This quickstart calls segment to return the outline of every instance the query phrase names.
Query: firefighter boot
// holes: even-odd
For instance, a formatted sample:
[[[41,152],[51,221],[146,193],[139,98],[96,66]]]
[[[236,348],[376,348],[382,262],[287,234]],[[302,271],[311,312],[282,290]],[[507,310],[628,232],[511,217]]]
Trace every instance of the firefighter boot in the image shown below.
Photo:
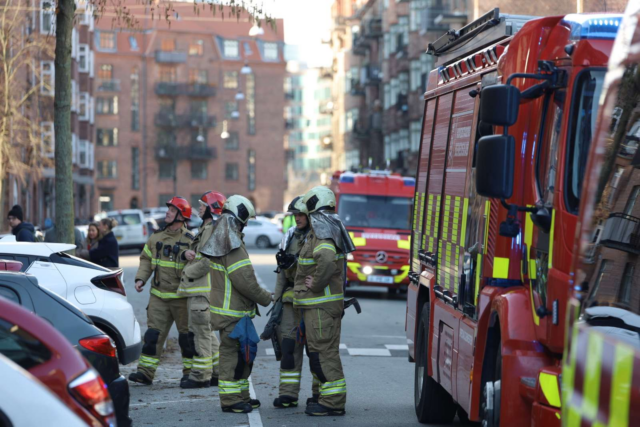
[[[183,390],[184,389],[207,388],[211,386],[209,381],[195,381],[191,379],[187,376],[185,381],[181,381],[180,386]]]
[[[235,413],[248,413],[252,412],[253,408],[250,403],[240,402],[230,406],[222,407],[222,411],[224,412]]]
[[[293,397],[287,396],[281,396],[277,398],[276,398],[273,403],[274,407],[279,408],[288,408],[297,407],[298,405],[298,399]]]
[[[306,408],[305,412],[307,415],[314,416],[343,416],[347,413],[343,408],[342,410],[329,408],[319,403],[312,403]]]
[[[129,375],[128,380],[134,382],[139,383],[145,385],[152,385],[153,381],[147,377],[147,376],[140,372],[134,372]]]
[[[318,403],[319,395],[320,394],[313,394],[313,396],[312,397],[307,399],[306,405],[308,406],[315,403]]]

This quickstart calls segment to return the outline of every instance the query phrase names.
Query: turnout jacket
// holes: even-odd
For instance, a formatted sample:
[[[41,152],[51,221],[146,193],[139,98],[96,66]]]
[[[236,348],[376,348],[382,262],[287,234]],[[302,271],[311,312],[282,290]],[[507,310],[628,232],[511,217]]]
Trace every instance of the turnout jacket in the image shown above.
[[[241,320],[244,316],[255,317],[257,304],[267,307],[271,302],[271,294],[258,284],[250,259],[244,245],[221,257],[210,257],[212,271],[211,276],[211,291],[210,298],[211,322],[214,330],[221,330]]]
[[[180,284],[180,280],[185,263],[181,258],[181,253],[190,246],[195,237],[184,227],[176,231],[172,231],[167,228],[157,231],[151,235],[140,256],[140,265],[134,280],[141,280],[145,282],[154,274],[150,293],[163,299],[172,299],[181,298],[176,293]],[[174,247],[178,245],[179,253],[174,253]],[[164,247],[168,247],[168,255]]]
[[[214,223],[210,222],[200,227],[198,232],[189,249],[196,252],[196,259],[187,262],[185,256],[186,250],[181,253],[180,259],[187,263],[183,270],[179,287],[177,292],[178,296],[188,297],[191,296],[201,296],[206,297],[209,301],[211,290],[211,267],[210,260],[202,255],[200,251],[203,245],[208,241],[212,234]]]
[[[344,254],[338,253],[332,239],[318,239],[313,230],[310,230],[299,255],[297,271],[295,276],[294,297],[294,306],[301,308],[323,308],[334,317],[342,315],[344,296],[343,292],[344,282]],[[311,290],[305,286],[305,280],[307,276],[313,276],[313,282]]]
[[[296,262],[293,266],[288,269],[280,271],[277,275],[275,293],[275,299],[282,297],[282,303],[293,303],[294,297],[294,293],[293,289],[298,263]],[[302,247],[306,234],[296,229],[294,232],[288,247],[286,250],[287,253],[298,256]],[[287,235],[283,238],[286,239]]]

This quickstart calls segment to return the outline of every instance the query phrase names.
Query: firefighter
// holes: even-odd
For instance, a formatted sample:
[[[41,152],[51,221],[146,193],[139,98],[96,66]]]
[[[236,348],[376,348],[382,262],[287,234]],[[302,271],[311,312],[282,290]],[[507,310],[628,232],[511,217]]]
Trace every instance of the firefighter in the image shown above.
[[[250,398],[248,380],[253,364],[247,346],[239,344],[248,338],[245,332],[237,330],[237,326],[246,325],[246,321],[255,317],[257,304],[267,307],[273,299],[273,295],[258,284],[252,265],[242,240],[242,230],[250,218],[255,217],[255,211],[251,202],[243,196],[235,195],[228,198],[223,207],[222,215],[216,223],[211,236],[199,252],[209,258],[212,266],[210,304],[212,328],[220,333],[219,396],[223,412],[240,413],[247,413],[260,406],[260,401]],[[243,338],[231,338],[232,335],[240,334]]]
[[[199,199],[199,216],[204,220],[190,249],[182,253],[182,259],[188,262],[182,273],[181,283],[177,292],[179,296],[187,297],[187,301],[189,321],[189,341],[193,354],[193,364],[189,377],[180,384],[181,388],[187,389],[214,386],[218,386],[219,342],[216,335],[211,329],[209,300],[211,289],[210,263],[208,258],[202,256],[199,251],[211,236],[214,227],[213,215],[220,215],[226,199],[220,192],[208,191]]]
[[[340,416],[345,414],[346,394],[346,384],[339,353],[341,322],[344,306],[345,255],[355,250],[347,231],[335,211],[336,201],[334,193],[326,187],[318,186],[306,193],[302,200],[309,213],[310,230],[300,252],[294,287],[294,305],[300,312],[302,320],[298,329],[306,336],[311,371],[320,383],[318,402],[311,400],[307,406],[305,413],[312,416]]]
[[[165,205],[169,208],[165,216],[166,226],[151,235],[140,256],[140,265],[135,277],[135,290],[141,293],[146,282],[153,274],[151,293],[147,309],[148,327],[143,339],[144,342],[137,372],[130,374],[129,380],[146,385],[151,385],[162,354],[165,341],[171,327],[175,321],[179,334],[179,345],[182,353],[183,369],[183,378],[188,377],[192,364],[192,351],[188,341],[188,319],[187,300],[176,295],[185,263],[180,259],[180,253],[191,246],[194,237],[183,224],[191,217],[192,209],[189,203],[182,197],[174,197]]]
[[[278,267],[279,271],[276,282],[275,298],[282,301],[282,313],[280,323],[276,329],[276,334],[282,352],[280,370],[279,397],[274,400],[274,406],[280,408],[297,407],[303,361],[304,345],[296,340],[296,327],[301,321],[295,316],[293,305],[294,294],[293,289],[297,266],[297,258],[303,243],[309,231],[309,225],[306,207],[302,202],[303,195],[293,199],[288,208],[288,212],[295,218],[296,227],[290,229],[283,238],[278,258]],[[318,380],[314,377],[312,391],[314,398],[316,402],[319,392]]]

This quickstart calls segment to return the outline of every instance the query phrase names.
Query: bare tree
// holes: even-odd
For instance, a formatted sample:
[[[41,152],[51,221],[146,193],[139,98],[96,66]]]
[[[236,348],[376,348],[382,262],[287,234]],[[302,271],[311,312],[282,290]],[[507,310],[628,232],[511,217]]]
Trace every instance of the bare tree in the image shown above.
[[[44,166],[48,166],[50,161],[47,155],[53,151],[53,133],[44,132],[45,138],[42,138],[41,122],[44,121],[40,109],[41,92],[52,91],[51,82],[43,78],[40,62],[40,57],[52,57],[51,40],[31,31],[34,25],[31,21],[32,12],[29,1],[24,0],[5,0],[0,7],[0,66],[3,70],[0,74],[0,194],[3,194],[2,182],[9,172],[23,183],[39,177]],[[47,76],[54,77],[52,68]],[[47,140],[46,135],[50,135],[51,139]],[[3,219],[5,213],[0,211]]]

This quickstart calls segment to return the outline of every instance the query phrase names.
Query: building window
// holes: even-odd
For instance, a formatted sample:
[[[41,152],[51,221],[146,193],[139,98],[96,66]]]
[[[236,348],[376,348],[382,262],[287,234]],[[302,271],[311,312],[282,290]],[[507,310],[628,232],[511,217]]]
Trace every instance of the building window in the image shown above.
[[[131,131],[140,131],[140,120],[139,107],[140,103],[139,82],[139,72],[137,67],[133,67],[131,74],[131,115]]]
[[[129,36],[129,40],[130,48],[132,51],[138,51],[139,49],[138,43],[136,37],[134,36]]]
[[[79,95],[79,99],[78,108],[79,119],[83,121],[88,121],[90,118],[90,97],[89,93],[85,92],[81,92]]]
[[[208,79],[207,70],[193,69],[189,69],[189,83],[192,84],[200,84],[204,85],[208,83]]]
[[[111,97],[96,97],[96,114],[113,115],[118,115],[118,96],[113,96]]]
[[[236,101],[227,101],[225,104],[225,117],[228,119],[237,119],[239,116],[238,108],[237,103]]]
[[[391,47],[391,36],[389,33],[385,33],[383,37],[383,55],[384,59],[388,59],[390,55]]]
[[[172,52],[176,50],[176,43],[175,39],[163,39],[161,43],[161,50],[165,52]]]
[[[416,153],[420,150],[421,127],[421,121],[414,121],[416,122],[411,122],[410,126],[411,138],[411,143],[410,147],[411,151]]]
[[[223,87],[229,89],[237,89],[238,87],[238,72],[236,71],[225,71],[223,77]]]
[[[203,161],[191,161],[191,179],[203,180],[207,179],[207,162]]]
[[[54,154],[55,138],[54,126],[53,122],[43,122],[40,124],[41,128],[41,132],[42,154],[46,157],[53,158]]]
[[[71,106],[70,110],[73,112],[77,112],[78,96],[78,85],[76,81],[72,79],[71,84]]]
[[[348,132],[353,131],[358,120],[359,116],[359,110],[356,108],[354,108],[347,111],[346,116],[346,131]]]
[[[140,190],[140,156],[138,147],[132,147],[131,156],[132,154],[132,190]]]
[[[99,146],[118,146],[118,128],[110,129],[104,129],[98,128],[97,133],[96,144]]]
[[[256,187],[256,155],[255,150],[249,148],[248,153],[248,191],[254,191]]]
[[[421,86],[422,65],[420,60],[411,61],[410,70],[410,91],[414,91],[418,90]]]
[[[391,89],[390,84],[384,84],[383,88],[384,96],[383,95],[384,101],[384,108],[385,110],[391,107]]]
[[[97,31],[96,34],[97,46],[98,50],[103,51],[116,51],[116,32]]]
[[[253,74],[247,74],[246,77],[246,98],[247,118],[248,122],[247,133],[250,135],[255,135],[256,131],[255,108],[255,78]]]
[[[160,193],[159,198],[158,206],[165,206],[165,204],[175,195],[171,194],[161,194]],[[194,205],[192,206],[196,206],[198,205]]]
[[[139,202],[137,197],[133,197],[130,202],[130,209],[139,209]]]
[[[111,80],[113,77],[113,65],[109,64],[101,64],[98,73],[98,78],[104,80]]]
[[[227,58],[238,58],[239,56],[239,45],[238,41],[234,40],[224,40],[223,45],[223,56]]]
[[[620,303],[629,305],[631,296],[631,291],[633,286],[635,265],[632,263],[627,263],[625,266],[618,297]]]
[[[40,1],[40,32],[48,34],[55,33],[55,3],[52,1]]]
[[[88,44],[80,44],[78,48],[78,66],[79,72],[83,72],[85,73],[89,72],[89,55],[90,53]]]
[[[190,56],[203,56],[203,47],[204,43],[203,40],[197,40],[194,42],[190,43],[188,52]]]
[[[427,0],[412,0],[410,7],[410,31],[419,31],[421,24],[422,13],[423,9],[427,6]]]
[[[53,61],[41,61],[41,85],[40,90],[42,95],[54,96],[55,92],[55,74],[54,65]]]
[[[225,141],[225,150],[230,150],[235,151],[239,149],[239,137],[237,132],[230,132],[228,137]]]
[[[246,55],[248,56],[253,54],[252,50],[249,44],[250,43],[245,42],[244,44],[244,48],[245,54]]]
[[[176,68],[174,67],[160,67],[159,70],[159,78],[160,82],[165,83],[173,83],[176,81],[177,75]]]
[[[624,212],[627,215],[632,215],[633,210],[635,206],[637,199],[640,194],[640,186],[634,186],[627,201]]]
[[[278,54],[278,44],[276,43],[271,42],[267,42],[263,44],[264,54],[264,60],[267,61],[276,61],[279,59]]]
[[[90,145],[89,141],[84,140],[80,140],[79,143],[79,149],[78,162],[81,168],[89,168],[90,165],[89,160],[89,149]]]
[[[99,198],[100,206],[100,210],[104,212],[106,212],[114,210],[114,197],[112,192],[101,192]]]
[[[174,164],[172,160],[163,160],[158,162],[159,179],[164,180],[173,179],[174,175]],[[172,197],[170,196],[169,198],[165,199],[164,203]]]
[[[97,179],[113,179],[117,178],[117,162],[113,160],[107,161],[97,161]]]
[[[421,56],[421,67],[422,71],[421,82],[421,88],[422,92],[426,92],[428,80],[428,76],[432,69],[434,65],[434,59],[433,55],[429,55],[424,52]]]
[[[237,181],[239,178],[239,165],[236,163],[226,163],[225,168],[225,179],[229,181]]]

